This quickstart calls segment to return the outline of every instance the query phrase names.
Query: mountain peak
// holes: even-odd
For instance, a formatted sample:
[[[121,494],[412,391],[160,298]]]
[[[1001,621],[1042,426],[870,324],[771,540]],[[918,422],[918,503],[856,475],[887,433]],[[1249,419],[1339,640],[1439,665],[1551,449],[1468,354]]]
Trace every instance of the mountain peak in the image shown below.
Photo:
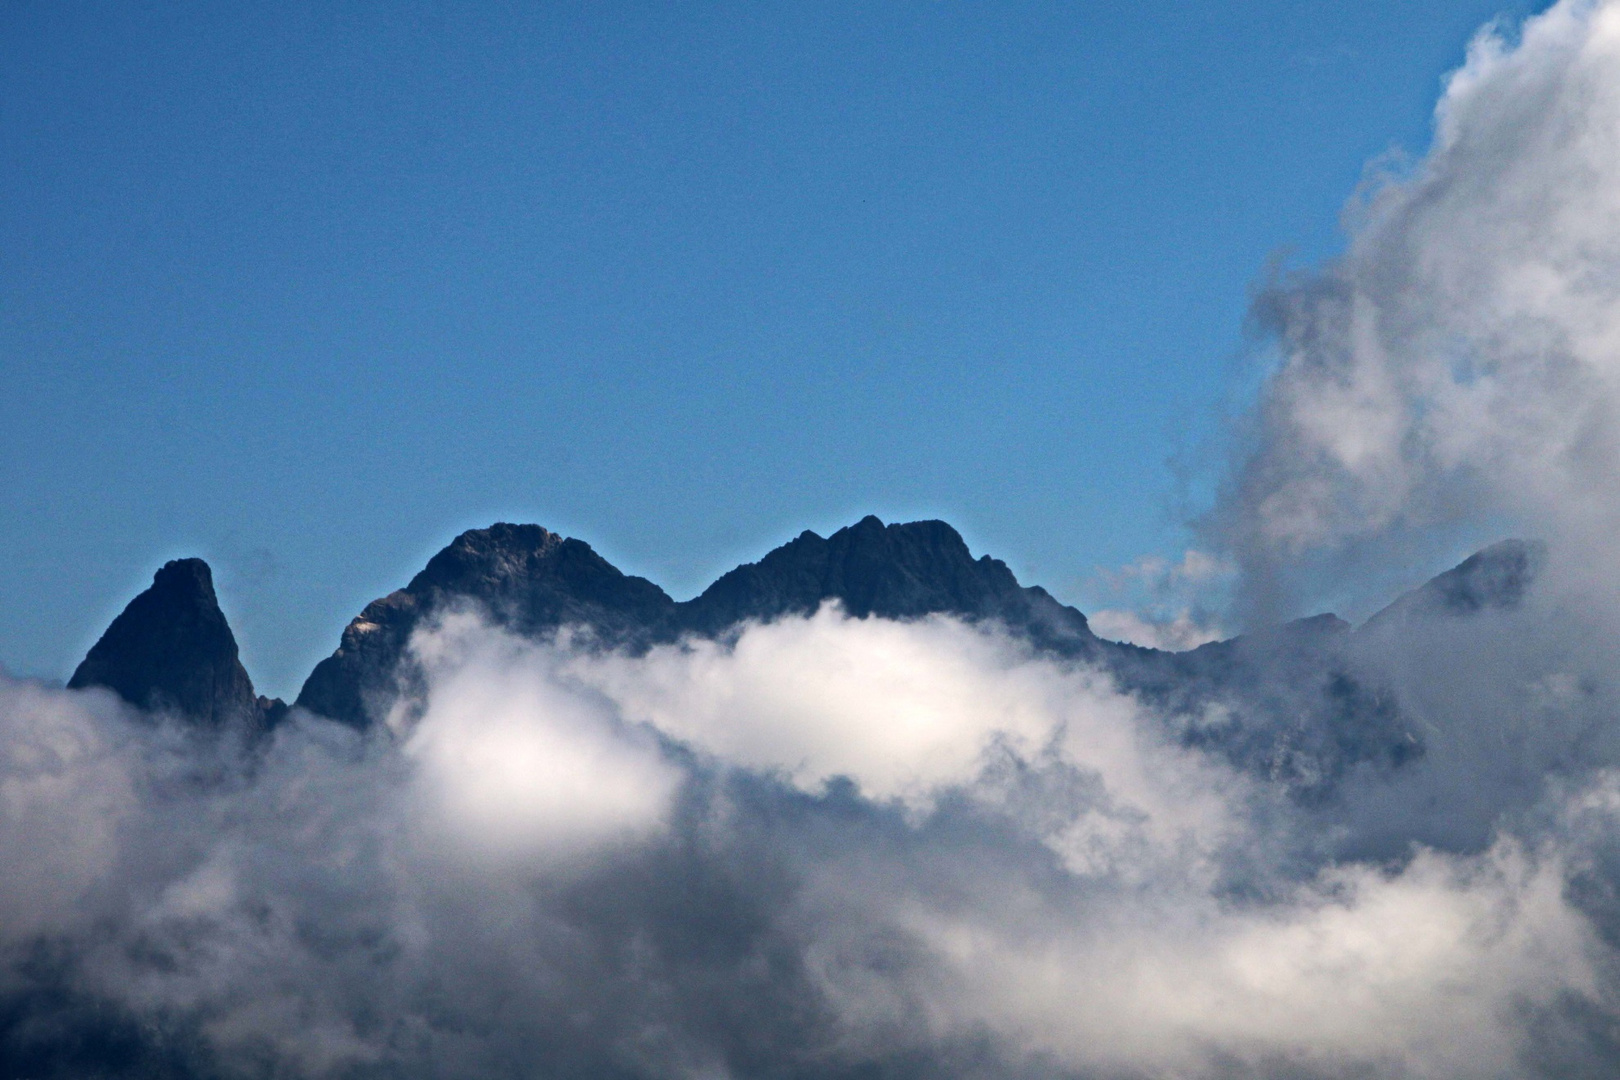
[[[208,564],[199,558],[169,561],[155,573],[152,585],[133,599],[96,642],[68,682],[69,688],[106,687],[137,708],[174,712],[207,724],[219,726],[234,719],[253,721],[280,703],[260,702],[239,659],[237,643],[220,608]]]
[[[1096,644],[1083,615],[1038,588],[1022,588],[1006,564],[986,556],[975,560],[958,532],[942,520],[889,524],[871,514],[825,538],[809,530],[754,562],[728,572],[695,599],[678,604],[649,580],[623,574],[582,541],[561,536],[540,526],[500,523],[463,533],[432,558],[405,588],[373,602],[344,631],[338,650],[315,668],[296,701],[308,710],[361,727],[370,722],[398,690],[398,670],[413,630],[446,605],[474,603],[499,625],[521,635],[543,634],[566,625],[587,626],[601,643],[636,648],[688,634],[715,636],[745,621],[811,614],[825,601],[837,600],[852,617],[914,618],[932,614],[999,620],[1043,643],[1072,652],[1087,651]]]
[[[673,600],[651,581],[623,574],[581,540],[566,538],[539,525],[498,522],[488,527],[464,532],[434,556],[406,587],[370,603],[345,629],[338,650],[316,666],[301,690],[296,704],[324,716],[364,727],[392,693],[395,669],[406,650],[411,632],[425,619],[452,603],[471,603],[482,609],[496,624],[523,635],[541,634],[565,625],[587,625],[607,642],[639,641],[650,627],[663,626],[674,606]]]
[[[1093,639],[1083,615],[1051,598],[1044,590],[1023,588],[1005,563],[985,556],[975,561],[961,535],[945,521],[932,520],[887,524],[870,514],[824,539],[809,530],[755,562],[728,572],[695,599],[681,606],[684,625],[701,633],[715,633],[745,620],[813,613],[824,601],[837,600],[852,617],[914,618],[936,613],[998,620],[1053,642],[1088,643]]]
[[[1538,541],[1507,539],[1488,546],[1397,599],[1368,619],[1356,633],[1361,636],[1380,633],[1379,627],[1388,627],[1412,618],[1440,616],[1466,616],[1489,610],[1510,610],[1518,607],[1533,584],[1546,559],[1546,545]]]

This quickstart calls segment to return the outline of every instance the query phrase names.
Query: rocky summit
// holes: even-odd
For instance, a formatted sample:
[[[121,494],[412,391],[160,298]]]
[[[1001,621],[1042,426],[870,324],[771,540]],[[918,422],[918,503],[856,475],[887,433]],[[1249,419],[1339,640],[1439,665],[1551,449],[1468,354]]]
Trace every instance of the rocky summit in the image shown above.
[[[372,602],[345,628],[338,649],[313,669],[294,705],[361,728],[382,712],[395,688],[395,673],[412,631],[426,619],[454,607],[472,605],[505,629],[532,636],[568,625],[588,628],[607,644],[636,644],[666,622],[674,602],[656,584],[623,574],[581,541],[560,536],[537,525],[499,524],[461,534],[403,588]]]
[[[813,613],[825,601],[836,600],[851,616],[901,619],[949,613],[967,619],[993,619],[1046,643],[1084,652],[1096,641],[1082,613],[1058,602],[1043,589],[1022,587],[1005,563],[985,555],[975,560],[958,532],[942,520],[886,525],[873,515],[824,539],[809,530],[759,560],[726,573],[694,600],[676,606],[674,626],[679,631],[714,636],[744,621]]]
[[[237,642],[218,603],[209,566],[199,558],[172,560],[156,572],[151,586],[132,600],[90,650],[67,684],[71,688],[105,687],[132,705],[149,712],[174,714],[205,726],[219,727],[238,722],[257,727],[274,722],[286,708],[282,702],[256,697],[251,680],[239,659]]]

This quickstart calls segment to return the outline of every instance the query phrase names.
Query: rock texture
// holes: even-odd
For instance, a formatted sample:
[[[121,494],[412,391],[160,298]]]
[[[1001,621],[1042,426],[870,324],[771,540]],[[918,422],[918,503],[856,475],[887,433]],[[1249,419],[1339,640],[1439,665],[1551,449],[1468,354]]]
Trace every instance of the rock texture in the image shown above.
[[[218,603],[209,567],[203,560],[192,558],[168,562],[155,574],[152,586],[134,598],[91,649],[68,682],[69,688],[106,687],[142,710],[174,713],[206,726],[221,726],[234,722],[258,726],[273,723],[286,708],[281,702],[258,697],[239,659],[237,643]]]

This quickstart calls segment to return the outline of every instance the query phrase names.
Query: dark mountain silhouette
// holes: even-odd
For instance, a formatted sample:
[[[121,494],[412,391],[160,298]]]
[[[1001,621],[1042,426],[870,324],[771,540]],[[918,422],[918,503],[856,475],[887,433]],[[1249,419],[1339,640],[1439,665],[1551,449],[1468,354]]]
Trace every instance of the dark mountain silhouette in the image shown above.
[[[134,598],[91,649],[68,682],[69,688],[106,687],[137,708],[158,712],[173,712],[208,727],[240,722],[257,726],[276,720],[286,707],[283,703],[257,697],[238,656],[238,646],[218,603],[208,565],[198,558],[167,562],[155,575],[152,586]]]
[[[338,649],[314,669],[297,697],[297,707],[360,728],[369,727],[418,679],[406,651],[413,630],[444,612],[470,606],[512,633],[530,638],[573,627],[589,645],[638,651],[689,635],[724,639],[747,621],[811,614],[831,600],[852,616],[909,619],[938,614],[999,623],[1048,654],[1100,664],[1126,689],[1152,703],[1185,742],[1219,752],[1241,768],[1284,782],[1302,799],[1327,798],[1346,770],[1363,764],[1392,769],[1425,753],[1424,742],[1358,641],[1398,636],[1403,620],[1439,613],[1448,617],[1518,604],[1543,558],[1539,546],[1510,540],[1486,549],[1395,602],[1355,632],[1331,614],[1308,618],[1177,654],[1098,639],[1082,614],[1035,587],[1022,586],[1005,563],[985,555],[975,559],[959,534],[943,521],[888,524],[869,516],[824,538],[811,531],[722,576],[694,600],[679,603],[646,579],[623,574],[584,543],[533,525],[497,524],[461,534],[403,588],[369,604],[344,630]],[[118,618],[75,673],[70,686],[107,686],[141,708],[170,710],[216,726],[236,716],[269,726],[287,707],[255,697],[203,562],[193,559],[168,564]]]
[[[563,538],[539,526],[502,523],[461,534],[404,588],[372,603],[345,629],[338,650],[318,665],[296,699],[297,706],[362,728],[377,716],[396,691],[396,671],[411,632],[425,619],[456,605],[475,604],[500,626],[531,637],[567,625],[587,628],[602,645],[641,648],[688,634],[719,637],[743,621],[813,613],[824,601],[837,600],[850,615],[905,619],[943,612],[969,619],[995,618],[1041,642],[1081,652],[1097,643],[1080,611],[1060,604],[1042,589],[1021,587],[1006,564],[986,556],[975,561],[958,532],[940,521],[887,525],[871,516],[824,539],[809,530],[756,562],[728,572],[695,599],[678,604],[652,582],[620,572],[581,541]]]
[[[609,644],[637,643],[666,622],[675,603],[656,584],[623,574],[581,541],[563,537],[539,526],[498,523],[488,528],[465,532],[431,559],[407,586],[369,604],[344,630],[338,650],[315,667],[294,703],[299,707],[356,726],[366,726],[393,694],[395,671],[412,631],[426,619],[455,605],[475,604],[499,624],[520,634],[535,635],[567,625],[587,626]]]
[[[974,560],[959,533],[941,520],[886,525],[873,515],[824,539],[810,530],[759,560],[726,573],[694,600],[677,606],[676,624],[681,631],[714,636],[745,620],[809,614],[827,600],[838,600],[850,616],[901,619],[949,613],[969,619],[995,619],[1044,643],[1084,652],[1097,642],[1082,613],[1055,600],[1044,589],[1022,587],[1005,563],[987,556]]]

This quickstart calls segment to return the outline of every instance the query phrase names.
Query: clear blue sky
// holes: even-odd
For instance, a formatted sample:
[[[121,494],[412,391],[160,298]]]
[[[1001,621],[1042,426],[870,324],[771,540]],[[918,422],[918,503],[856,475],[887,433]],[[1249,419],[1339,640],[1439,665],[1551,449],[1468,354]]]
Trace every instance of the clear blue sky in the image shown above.
[[[1082,604],[1093,569],[1185,547],[1171,458],[1204,445],[1234,390],[1248,291],[1276,252],[1309,263],[1339,248],[1338,213],[1369,159],[1393,147],[1422,152],[1439,83],[1484,20],[1532,7],[1477,0],[1094,4],[905,0],[873,4],[93,4],[9,0],[0,4],[0,662],[15,673],[60,678],[164,558],[208,557],[260,690],[288,696],[363,603],[399,585],[458,530],[499,519],[531,520],[585,539],[618,565],[682,596],[807,527],[826,532],[872,511],[889,520],[942,516],[1031,581]]]

